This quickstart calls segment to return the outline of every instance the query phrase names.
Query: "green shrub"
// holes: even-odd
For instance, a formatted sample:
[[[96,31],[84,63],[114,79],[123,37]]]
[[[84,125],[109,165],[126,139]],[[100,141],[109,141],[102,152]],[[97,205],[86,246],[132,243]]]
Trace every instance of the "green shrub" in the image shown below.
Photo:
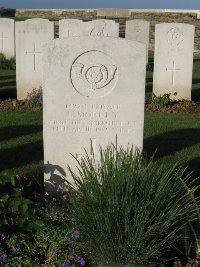
[[[126,266],[137,267],[152,266],[163,259],[164,255],[173,248],[182,238],[184,226],[197,218],[197,203],[193,195],[197,187],[188,188],[189,175],[184,176],[184,169],[175,166],[166,171],[163,165],[157,166],[151,159],[148,163],[138,152],[134,153],[132,148],[126,150],[120,149],[116,150],[114,146],[109,146],[106,150],[100,149],[100,158],[98,162],[92,159],[87,155],[78,162],[78,174],[68,167],[74,180],[74,185],[70,185],[74,189],[74,194],[71,200],[77,225],[80,229],[81,237],[80,244],[87,256],[92,259],[95,264],[103,264],[100,266]]]
[[[70,215],[69,202],[67,193],[58,192],[57,195],[52,195],[51,197],[47,197],[32,190],[32,184],[25,174],[21,174],[10,176],[8,172],[0,177],[0,187],[1,191],[0,196],[0,266],[6,267],[10,266],[37,267],[52,267],[59,266],[66,267],[75,265],[78,266],[85,266],[85,260],[80,256],[76,250],[76,242],[79,237],[79,230],[75,228]]]
[[[7,59],[5,55],[2,53],[0,53],[0,69],[11,70],[15,70],[16,68],[16,61],[14,57],[13,57],[9,59]]]
[[[177,103],[179,101],[171,99],[171,94],[169,93],[170,94],[166,94],[158,96],[157,96],[154,94],[153,93],[152,99],[152,103],[158,108],[162,108],[172,106],[172,105]],[[174,95],[177,95],[177,93],[174,93]]]
[[[15,15],[15,9],[8,8],[2,7],[0,7],[0,17],[14,17]]]

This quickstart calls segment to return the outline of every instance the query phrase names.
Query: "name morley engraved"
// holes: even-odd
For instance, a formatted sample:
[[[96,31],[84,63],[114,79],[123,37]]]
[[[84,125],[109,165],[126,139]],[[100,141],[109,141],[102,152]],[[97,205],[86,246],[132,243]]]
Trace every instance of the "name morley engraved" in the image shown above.
[[[62,120],[58,120],[54,119],[55,120],[50,121],[50,125],[51,129],[55,132],[78,133],[107,133],[112,132],[117,134],[132,133],[137,124],[133,121],[120,120],[118,115],[122,107],[120,104],[109,105],[101,104],[73,104],[66,104],[65,109],[66,113]]]

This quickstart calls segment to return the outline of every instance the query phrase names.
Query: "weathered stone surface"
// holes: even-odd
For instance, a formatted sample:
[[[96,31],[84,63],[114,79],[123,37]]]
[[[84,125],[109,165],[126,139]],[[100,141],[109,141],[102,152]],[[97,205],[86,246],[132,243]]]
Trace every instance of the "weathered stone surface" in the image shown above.
[[[104,37],[71,37],[64,39],[56,39],[52,42],[48,42],[44,47],[44,88],[43,92],[44,110],[44,150],[45,172],[45,182],[47,191],[56,190],[61,184],[63,176],[70,181],[70,177],[67,171],[67,165],[74,167],[76,162],[70,153],[79,158],[84,154],[84,147],[89,155],[98,155],[98,145],[105,146],[111,142],[115,143],[117,135],[117,144],[126,147],[129,145],[142,149],[143,141],[144,102],[145,94],[145,83],[146,61],[145,52],[146,48],[144,44],[118,38]]]
[[[31,92],[35,88],[39,89],[40,86],[42,86],[42,50],[41,46],[43,42],[54,39],[54,26],[53,22],[51,22],[45,19],[30,19],[23,22],[16,22],[16,69],[17,91],[17,98],[22,99],[26,98],[27,92]]]
[[[119,24],[111,20],[95,20],[88,22],[84,22],[80,20],[72,19],[64,19],[59,21],[59,38],[64,38],[72,36],[103,36],[118,37],[119,33]]]
[[[126,33],[125,35],[126,39],[127,39],[144,43],[146,45],[147,57],[147,63],[148,61],[148,56],[149,38],[149,34],[150,24],[148,21],[140,20],[130,20],[126,22]]]
[[[15,48],[14,31],[14,20],[12,19],[4,18],[0,18],[0,53],[4,53],[6,57],[6,58],[10,59],[10,58],[15,56]]]
[[[191,100],[192,75],[193,61],[194,35],[194,26],[186,24],[169,23],[171,24],[160,24],[156,25],[155,49],[154,62],[154,70],[153,89],[153,93],[158,96],[166,94],[171,94],[170,97],[176,99],[184,99]]]

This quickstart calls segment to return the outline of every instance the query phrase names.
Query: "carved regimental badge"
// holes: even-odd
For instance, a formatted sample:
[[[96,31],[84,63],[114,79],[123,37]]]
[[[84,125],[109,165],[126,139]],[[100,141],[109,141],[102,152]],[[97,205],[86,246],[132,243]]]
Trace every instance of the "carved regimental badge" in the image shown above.
[[[82,54],[76,58],[72,65],[71,70],[71,81],[74,87],[78,93],[82,95],[87,97],[96,98],[105,96],[111,92],[114,88],[117,82],[118,74],[117,67],[113,61],[109,56],[102,52],[98,51],[89,51]]]
[[[167,33],[167,42],[173,47],[178,48],[184,40],[184,37],[183,30],[178,28],[179,27],[173,27],[175,28],[171,28]]]

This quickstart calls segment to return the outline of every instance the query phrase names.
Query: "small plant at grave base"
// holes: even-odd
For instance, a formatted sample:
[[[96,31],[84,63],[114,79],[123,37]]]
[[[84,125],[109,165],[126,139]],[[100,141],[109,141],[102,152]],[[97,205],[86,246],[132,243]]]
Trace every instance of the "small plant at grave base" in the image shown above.
[[[154,93],[152,97],[152,102],[156,107],[157,108],[162,108],[171,106],[177,103],[179,101],[175,100],[174,100],[170,98],[171,94],[169,93],[170,94],[166,94],[158,96],[157,97]],[[176,92],[172,95],[176,96],[177,94]]]
[[[24,101],[25,105],[26,105],[33,108],[42,108],[43,101],[42,96],[42,89],[41,87],[38,89],[34,89],[29,93],[27,93],[27,96],[25,100]]]
[[[74,212],[74,216],[81,233],[80,240],[80,244],[86,256],[91,259],[95,266],[125,266],[136,267],[157,266],[164,258],[169,251],[170,251],[183,239],[182,236],[185,225],[194,220],[198,217],[198,203],[194,198],[194,193],[197,188],[187,186],[192,176],[184,174],[185,169],[175,166],[168,170],[165,169],[164,165],[157,166],[151,159],[149,162],[143,159],[139,152],[134,152],[133,148],[125,150],[121,148],[117,149],[113,146],[109,146],[106,150],[100,149],[100,158],[97,162],[88,155],[78,161],[78,171],[75,173],[69,166],[69,169],[74,180],[74,185],[70,185],[74,191],[74,195],[72,194],[71,202]]]

